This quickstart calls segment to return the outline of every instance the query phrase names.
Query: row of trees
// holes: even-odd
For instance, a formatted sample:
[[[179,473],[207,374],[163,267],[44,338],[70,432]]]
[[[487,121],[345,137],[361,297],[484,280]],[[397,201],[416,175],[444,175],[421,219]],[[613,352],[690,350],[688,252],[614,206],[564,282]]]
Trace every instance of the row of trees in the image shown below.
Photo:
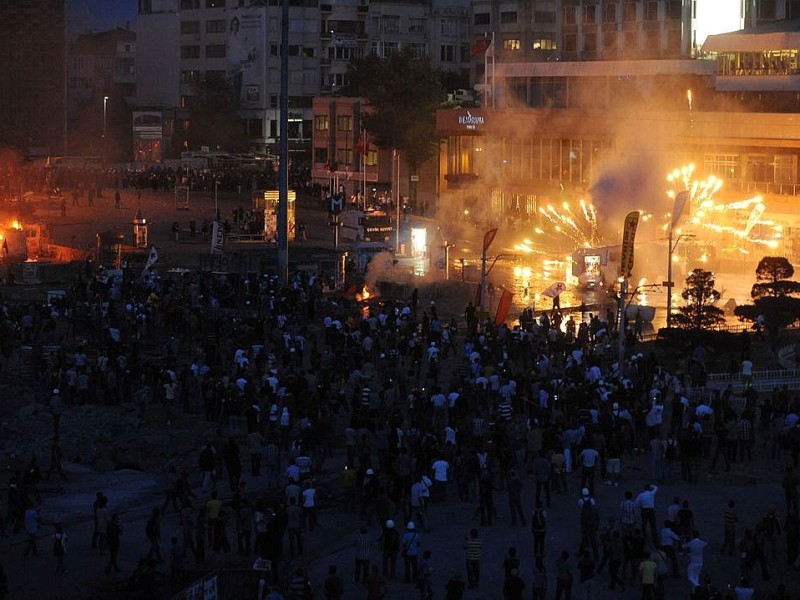
[[[800,320],[800,282],[792,281],[795,269],[785,257],[763,257],[755,270],[756,281],[751,290],[751,297],[754,303],[737,306],[733,312],[740,319],[756,323],[763,320],[763,324],[771,334]],[[695,269],[688,275],[682,297],[686,303],[673,318],[677,328],[697,331],[711,329],[724,323],[724,311],[716,305],[722,294],[715,287],[714,273],[700,269]]]

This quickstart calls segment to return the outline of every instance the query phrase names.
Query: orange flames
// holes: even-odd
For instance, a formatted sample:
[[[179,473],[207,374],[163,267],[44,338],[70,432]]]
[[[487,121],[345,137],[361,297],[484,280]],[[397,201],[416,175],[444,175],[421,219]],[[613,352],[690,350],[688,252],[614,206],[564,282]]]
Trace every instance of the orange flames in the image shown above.
[[[374,297],[374,293],[370,291],[366,284],[362,288],[361,292],[357,292],[355,297],[358,302],[362,302],[367,301],[372,297]]]

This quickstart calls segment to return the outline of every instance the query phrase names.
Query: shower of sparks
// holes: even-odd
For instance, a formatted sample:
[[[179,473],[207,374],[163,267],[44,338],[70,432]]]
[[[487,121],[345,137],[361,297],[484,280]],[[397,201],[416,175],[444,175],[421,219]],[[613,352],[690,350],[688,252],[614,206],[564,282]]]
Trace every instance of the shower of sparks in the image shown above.
[[[728,234],[732,239],[733,247],[746,251],[738,246],[746,242],[766,246],[771,249],[777,248],[783,236],[781,227],[770,220],[762,220],[766,207],[761,196],[725,203],[715,202],[715,194],[723,187],[723,181],[713,175],[703,180],[694,179],[695,164],[690,164],[674,170],[666,176],[671,188],[667,192],[667,197],[674,200],[678,193],[684,191],[689,193],[682,220],[689,228],[702,228],[718,233]],[[669,225],[668,221],[664,226],[665,231]]]
[[[559,237],[566,238],[577,247],[592,247],[599,244],[597,225],[597,214],[594,206],[581,199],[578,204],[580,211],[568,202],[562,202],[560,209],[551,204],[539,208],[539,212],[542,217],[542,227],[535,230],[538,235],[547,235],[558,238]]]

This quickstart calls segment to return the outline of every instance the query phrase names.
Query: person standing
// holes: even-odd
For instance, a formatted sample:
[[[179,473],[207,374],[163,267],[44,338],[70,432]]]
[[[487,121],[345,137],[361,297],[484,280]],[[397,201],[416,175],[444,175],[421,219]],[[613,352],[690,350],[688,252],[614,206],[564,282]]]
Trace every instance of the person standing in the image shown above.
[[[532,600],[545,600],[547,591],[548,581],[547,572],[544,566],[542,556],[536,556],[533,572],[532,589],[533,591]]]
[[[98,546],[99,539],[102,532],[99,530],[98,512],[103,504],[108,501],[102,490],[96,493],[96,498],[93,504],[94,523],[94,527],[91,544],[92,549],[96,549]]]
[[[325,600],[342,600],[344,593],[344,583],[342,579],[338,574],[336,565],[330,565],[328,571],[328,576],[323,584],[323,588],[325,596]]]
[[[509,577],[505,579],[503,590],[505,600],[522,600],[525,587],[526,586],[524,580],[519,575],[518,569],[513,569]]]
[[[708,543],[700,537],[700,533],[696,530],[692,532],[692,539],[681,547],[689,551],[690,561],[687,570],[687,578],[693,590],[700,585],[700,576],[703,566],[704,554],[704,550]]]
[[[36,537],[39,531],[40,523],[40,516],[38,512],[31,503],[24,511],[23,522],[24,528],[28,542],[23,554],[26,558],[30,554],[37,557],[39,554],[36,542]]]
[[[361,583],[366,585],[369,573],[371,550],[371,540],[366,527],[362,527],[359,532],[355,537],[354,543],[355,549],[355,566],[354,570],[353,583]]]
[[[399,534],[392,519],[385,520],[385,523],[379,541],[381,543],[383,576],[390,580],[394,578],[396,571],[396,561],[400,543]]]
[[[675,532],[673,528],[673,523],[666,519],[660,533],[660,548],[670,560],[674,579],[679,577],[678,564],[677,556],[675,550],[675,545],[680,543],[680,538]]]
[[[509,509],[511,514],[511,525],[515,527],[518,517],[522,526],[526,526],[526,521],[522,509],[521,498],[523,485],[522,481],[513,469],[509,473],[509,478],[507,482],[507,489]]]
[[[432,567],[430,561],[432,552],[429,550],[425,550],[419,563],[419,577],[417,585],[420,593],[420,600],[432,600],[433,596],[432,579]]]
[[[123,530],[116,512],[112,516],[106,528],[106,539],[109,555],[109,560],[105,569],[105,574],[110,575],[112,568],[118,573],[121,571],[118,562],[121,541],[121,537]]]
[[[533,542],[534,556],[539,557],[543,556],[547,529],[547,514],[543,508],[541,501],[537,500],[535,508],[531,518],[531,526],[533,537]]]
[[[386,578],[381,573],[378,565],[372,565],[370,573],[366,580],[367,590],[367,600],[385,600],[388,596],[388,591]]]
[[[639,573],[641,577],[642,591],[641,600],[656,600],[657,563],[650,556],[640,563],[639,568]]]
[[[303,555],[302,524],[302,508],[297,505],[297,499],[294,497],[290,497],[288,506],[286,510],[287,528],[289,541],[290,557],[294,559],[294,555]]]
[[[594,576],[596,565],[595,561],[591,558],[589,550],[585,549],[582,557],[578,562],[577,567],[579,572],[580,582],[580,586],[584,600],[592,600],[593,596]]]
[[[145,529],[146,537],[150,545],[147,556],[148,560],[154,558],[159,561],[163,561],[160,550],[161,530],[160,508],[153,508],[151,515],[148,520]]]
[[[738,521],[734,500],[729,500],[727,508],[723,511],[723,530],[724,540],[719,554],[725,554],[726,548],[731,556],[733,556],[736,550],[736,525]]]
[[[307,531],[312,532],[316,526],[318,526],[317,518],[316,491],[312,479],[309,479],[304,482],[304,488],[302,492],[302,501],[303,521]]]
[[[551,506],[550,477],[551,479],[552,464],[545,451],[540,451],[533,464],[533,468],[535,476],[536,489],[535,496],[535,501],[538,502],[542,499],[542,492],[544,491],[546,506],[549,510]]]
[[[404,561],[404,583],[416,582],[418,575],[418,555],[421,544],[420,535],[416,532],[415,523],[411,521],[406,524],[406,532],[402,538],[401,547],[401,551]]]
[[[572,567],[569,562],[569,554],[565,549],[556,561],[556,585],[555,600],[560,600],[563,593],[565,600],[571,600],[571,596],[573,580],[573,572]]]
[[[465,541],[463,548],[465,555],[468,588],[473,589],[478,588],[480,583],[480,562],[482,541],[479,536],[478,529],[471,529],[468,537]]]
[[[594,495],[594,488],[596,465],[600,456],[597,450],[590,446],[588,446],[582,450],[580,455],[581,467],[581,487],[588,487],[590,494]]]
[[[591,547],[596,560],[599,556],[597,535],[599,524],[599,513],[596,501],[590,494],[590,490],[584,486],[581,492],[581,497],[578,501],[578,507],[580,511],[581,540],[580,547],[581,554],[586,549]]]
[[[64,558],[67,548],[67,536],[61,524],[57,523],[55,526],[55,531],[53,535],[53,554],[56,560],[56,567],[55,571],[56,575],[64,575],[65,571],[64,566]]]
[[[445,587],[446,594],[445,596],[445,600],[463,600],[465,585],[460,572],[455,572],[452,578],[448,582]]]
[[[634,503],[640,510],[642,532],[645,536],[648,532],[648,524],[651,537],[651,543],[655,546],[658,542],[658,538],[656,529],[655,506],[655,497],[658,490],[658,486],[653,484],[646,484],[643,491],[637,497]]]

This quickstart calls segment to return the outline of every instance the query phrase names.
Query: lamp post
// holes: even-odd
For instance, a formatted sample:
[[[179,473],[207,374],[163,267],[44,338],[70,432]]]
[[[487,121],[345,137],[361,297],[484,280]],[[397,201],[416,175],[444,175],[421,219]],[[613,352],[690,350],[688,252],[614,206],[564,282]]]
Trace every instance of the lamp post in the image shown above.
[[[106,143],[107,135],[107,112],[109,96],[103,96],[103,137],[102,135],[103,142],[103,158],[105,161],[106,155],[106,149],[107,141]]]
[[[399,181],[400,177],[399,160],[399,151],[393,148],[392,153],[393,164],[392,162],[392,175],[395,199],[396,209],[395,243],[395,255],[398,255],[400,251],[400,198]]]
[[[671,329],[672,315],[672,288],[674,287],[673,276],[673,254],[679,242],[683,239],[691,239],[695,237],[693,234],[681,234],[673,241],[673,229],[670,228],[668,240],[668,266],[666,288],[667,286],[667,304],[666,325],[667,329]]]

